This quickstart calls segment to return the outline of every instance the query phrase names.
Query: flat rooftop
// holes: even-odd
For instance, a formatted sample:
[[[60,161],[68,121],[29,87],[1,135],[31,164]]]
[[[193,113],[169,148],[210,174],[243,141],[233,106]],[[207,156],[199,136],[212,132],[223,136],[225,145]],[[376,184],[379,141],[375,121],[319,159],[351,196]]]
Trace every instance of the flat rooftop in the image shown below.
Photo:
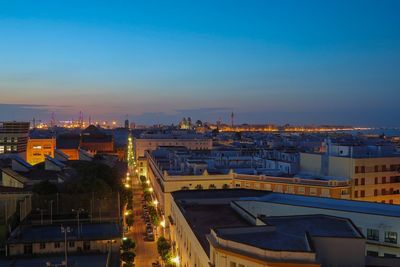
[[[231,208],[230,204],[199,204],[195,203],[191,204],[186,204],[180,203],[179,206],[183,215],[185,216],[186,220],[202,246],[205,252],[209,255],[210,249],[209,243],[206,236],[211,233],[211,229],[215,228],[224,227],[235,227],[252,226],[240,216]]]
[[[352,238],[365,238],[361,235],[349,219],[342,218],[324,215],[300,215],[296,216],[266,217],[262,220],[269,226],[254,226],[242,232],[234,231],[230,233],[229,228],[220,229],[216,229],[216,233],[221,238],[241,243],[263,249],[277,251],[286,251],[307,252],[314,251],[307,236]]]
[[[173,197],[177,202],[177,200],[194,199],[216,199],[231,198],[237,200],[243,197],[260,197],[265,195],[269,193],[269,191],[261,190],[239,189],[218,189],[214,190],[188,190],[178,191],[171,193]]]
[[[173,192],[172,195],[179,207],[181,211],[206,253],[209,254],[209,244],[207,240],[206,235],[210,234],[212,228],[227,227],[252,226],[248,222],[241,217],[238,213],[231,208],[230,201],[227,201],[222,204],[216,204],[217,200],[228,199],[237,199],[242,197],[255,196],[263,196],[267,191],[240,189],[229,189],[227,190],[207,190],[185,191],[181,191]],[[205,199],[214,199],[216,200],[215,204],[201,204],[201,200]],[[197,203],[196,200],[200,200]]]
[[[327,209],[345,211],[360,213],[371,214],[385,216],[396,217],[400,218],[400,206],[396,205],[368,202],[362,201],[348,200],[336,199],[320,197],[308,196],[304,196],[288,194],[274,193],[270,192],[261,197],[255,197],[243,198],[240,200],[246,200],[266,202],[291,205],[294,206],[300,206],[316,208],[323,209]]]
[[[64,235],[61,231],[61,225],[47,225],[43,226],[39,226],[27,226],[21,227],[21,230],[13,232],[10,237],[7,241],[8,244],[27,243],[52,242],[64,242]],[[67,234],[67,240],[108,240],[115,239],[121,237],[121,230],[117,223],[112,223],[84,224],[82,224],[79,238],[78,235],[77,223],[73,223],[69,224],[65,224],[65,227],[70,227],[71,232]]]
[[[0,266],[3,267],[7,266],[7,267],[11,266],[20,267],[45,267],[47,262],[51,262],[53,264],[61,264],[62,261],[64,261],[64,256],[46,255],[42,257],[41,256],[37,256],[30,258],[25,257],[16,259],[0,259]],[[95,267],[105,267],[107,259],[107,254],[89,254],[87,255],[68,255],[68,265],[79,267],[88,267],[86,266]],[[119,266],[114,264],[111,266]]]

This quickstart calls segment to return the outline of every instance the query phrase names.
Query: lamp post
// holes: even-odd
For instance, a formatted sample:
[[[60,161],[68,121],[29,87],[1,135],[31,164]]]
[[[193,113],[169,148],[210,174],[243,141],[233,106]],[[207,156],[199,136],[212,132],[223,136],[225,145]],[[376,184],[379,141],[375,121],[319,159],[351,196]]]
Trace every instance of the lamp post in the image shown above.
[[[53,204],[54,200],[50,200],[49,202],[50,210],[50,224],[52,224],[53,220]]]
[[[77,214],[77,219],[78,233],[78,237],[80,237],[80,213],[85,211],[84,209],[80,208],[76,210],[74,209],[72,209],[72,212],[76,212]]]
[[[64,245],[65,259],[65,266],[68,267],[67,250],[67,233],[69,233],[73,230],[69,228],[71,227],[67,227],[61,226],[61,233],[64,233],[64,243],[65,241]]]
[[[40,212],[41,224],[42,226],[43,224],[43,212],[46,210],[38,208],[38,209],[36,210]]]

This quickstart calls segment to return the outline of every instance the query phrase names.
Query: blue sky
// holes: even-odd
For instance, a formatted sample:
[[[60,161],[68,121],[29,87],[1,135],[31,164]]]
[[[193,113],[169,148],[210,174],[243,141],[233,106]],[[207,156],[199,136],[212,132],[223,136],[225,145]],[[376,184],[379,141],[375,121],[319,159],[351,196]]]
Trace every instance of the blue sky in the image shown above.
[[[228,122],[230,111],[235,111],[237,122],[313,124],[323,123],[386,126],[399,126],[400,64],[400,1],[297,1],[53,1],[17,1],[0,1],[0,119],[29,119],[34,116],[47,121],[53,111],[59,119],[77,118],[80,109],[93,118],[122,120],[127,115],[139,123],[176,123],[183,115],[214,122],[220,117]]]

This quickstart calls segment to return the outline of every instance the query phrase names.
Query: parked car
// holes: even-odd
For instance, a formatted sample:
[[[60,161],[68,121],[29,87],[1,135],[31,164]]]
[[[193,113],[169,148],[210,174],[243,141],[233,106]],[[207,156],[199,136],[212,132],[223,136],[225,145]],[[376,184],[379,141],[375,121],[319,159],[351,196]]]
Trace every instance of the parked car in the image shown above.
[[[155,241],[154,234],[148,234],[146,240],[149,241]]]

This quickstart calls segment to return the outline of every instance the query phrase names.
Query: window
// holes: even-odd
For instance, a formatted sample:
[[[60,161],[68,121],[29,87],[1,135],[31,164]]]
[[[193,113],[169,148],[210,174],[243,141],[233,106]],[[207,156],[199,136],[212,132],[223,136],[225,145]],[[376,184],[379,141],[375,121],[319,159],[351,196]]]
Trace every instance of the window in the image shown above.
[[[365,185],[365,178],[361,178],[361,185]]]
[[[354,183],[357,187],[358,183],[358,179],[354,179]]]
[[[309,194],[312,195],[317,195],[317,188],[310,188],[310,190]]]
[[[385,234],[385,242],[390,243],[397,244],[397,233],[395,232],[386,231]]]
[[[361,166],[361,173],[365,173],[365,166]]]
[[[362,190],[360,192],[360,197],[365,197],[365,192],[366,191]]]
[[[45,249],[46,247],[46,243],[40,243],[40,249]]]
[[[381,189],[381,194],[384,195],[386,194],[386,190],[384,189],[385,188]]]
[[[73,241],[69,241],[68,246],[69,244],[70,249],[71,248],[75,247],[75,242]]]
[[[377,165],[374,166],[374,171],[377,172],[379,172],[379,166]]]
[[[391,258],[396,258],[396,255],[394,254],[384,253],[384,257]]]
[[[382,184],[385,184],[386,182],[386,177],[382,177]]]
[[[355,173],[358,173],[359,171],[359,170],[358,166],[355,166]]]
[[[236,263],[231,261],[230,263],[230,267],[236,267]]]
[[[373,229],[367,229],[367,239],[370,240],[379,241],[379,230]]]
[[[372,256],[377,257],[379,256],[379,253],[375,251],[369,251],[368,249],[367,254],[368,256]]]
[[[54,248],[60,248],[60,243],[59,242],[55,242],[54,244]]]
[[[378,184],[378,177],[375,177],[375,184]]]
[[[374,196],[377,196],[378,194],[378,190],[376,188],[374,191]]]
[[[242,264],[239,264],[238,267],[246,267]]]
[[[358,198],[358,191],[355,191],[354,193],[354,197],[357,198]]]
[[[298,187],[298,194],[305,194],[305,188],[303,187]]]

